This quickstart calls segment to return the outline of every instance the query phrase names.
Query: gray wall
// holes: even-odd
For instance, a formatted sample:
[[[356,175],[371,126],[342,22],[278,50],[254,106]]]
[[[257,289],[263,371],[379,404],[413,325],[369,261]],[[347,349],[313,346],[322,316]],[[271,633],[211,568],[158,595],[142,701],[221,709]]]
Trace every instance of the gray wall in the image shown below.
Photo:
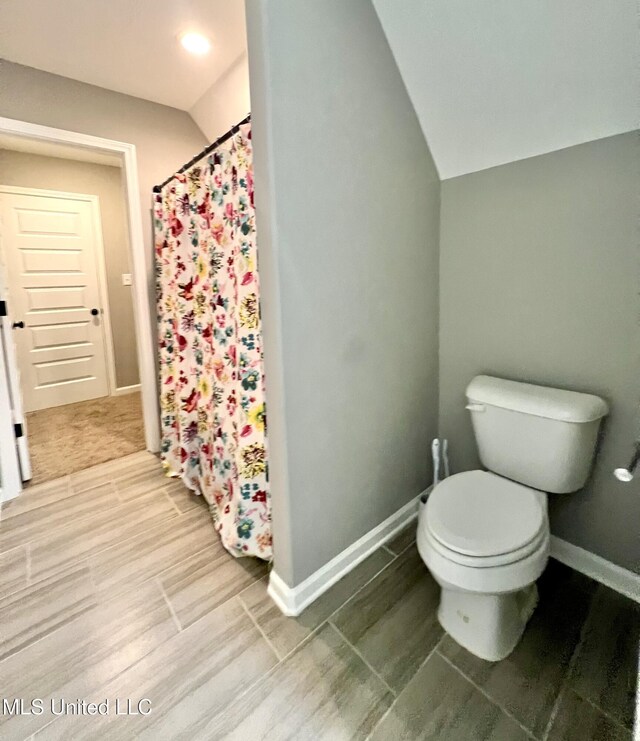
[[[437,364],[439,180],[407,94],[370,0],[323,0],[307,4],[292,0],[248,0],[247,5],[263,309],[276,572],[290,585],[297,584],[421,492],[429,484],[429,443],[437,428]]]
[[[113,340],[117,387],[133,385],[139,382],[132,300],[132,287],[122,286],[122,273],[130,273],[129,256],[129,239],[127,226],[125,196],[122,180],[123,171],[116,167],[0,149],[0,184],[71,192],[98,196],[100,205],[108,293]]]
[[[147,278],[153,302],[154,288],[151,205],[151,188],[170,175],[206,145],[206,139],[186,112],[23,66],[0,60],[0,116],[11,118],[130,143],[136,145],[140,187],[140,200],[148,269]]]
[[[611,476],[612,469],[627,463],[635,435],[640,431],[640,302],[638,296],[640,257],[638,249],[638,183],[640,156],[637,132],[612,137],[442,182],[440,281],[440,434],[449,439],[454,472],[479,466],[464,397],[465,386],[477,372],[600,394],[612,404],[594,475],[583,492],[550,496],[552,533],[628,569],[640,571],[639,525],[640,519],[640,480],[624,485]]]

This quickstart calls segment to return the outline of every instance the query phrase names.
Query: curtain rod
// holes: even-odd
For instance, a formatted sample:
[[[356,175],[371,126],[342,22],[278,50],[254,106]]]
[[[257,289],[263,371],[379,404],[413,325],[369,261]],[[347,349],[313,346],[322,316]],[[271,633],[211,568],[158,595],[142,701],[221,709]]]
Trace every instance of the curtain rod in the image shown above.
[[[235,125],[227,132],[206,147],[199,153],[186,163],[175,173],[160,184],[153,187],[153,193],[160,193],[163,187],[173,180],[178,174],[182,174],[202,158],[209,154],[238,132],[239,128],[251,120],[251,112],[245,118]]]

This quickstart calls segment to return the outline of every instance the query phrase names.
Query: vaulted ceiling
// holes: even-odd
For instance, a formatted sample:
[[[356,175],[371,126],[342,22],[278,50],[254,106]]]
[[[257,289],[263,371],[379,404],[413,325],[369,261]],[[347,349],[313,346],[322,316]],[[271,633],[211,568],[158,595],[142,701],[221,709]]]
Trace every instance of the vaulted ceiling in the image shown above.
[[[243,0],[0,0],[0,57],[22,64],[141,98],[187,110],[212,86],[247,49]],[[199,57],[188,54],[178,43],[178,35],[188,30],[205,34],[214,46],[208,55]]]
[[[442,179],[448,178],[638,128],[640,121],[640,54],[636,0],[372,0],[403,78]],[[189,111],[247,50],[243,0],[0,0],[0,57],[54,73]],[[206,57],[188,55],[178,43],[178,34],[196,29],[213,40],[213,49]]]
[[[445,179],[631,130],[640,126],[640,69],[638,13],[635,0],[372,0],[403,78],[441,177]]]

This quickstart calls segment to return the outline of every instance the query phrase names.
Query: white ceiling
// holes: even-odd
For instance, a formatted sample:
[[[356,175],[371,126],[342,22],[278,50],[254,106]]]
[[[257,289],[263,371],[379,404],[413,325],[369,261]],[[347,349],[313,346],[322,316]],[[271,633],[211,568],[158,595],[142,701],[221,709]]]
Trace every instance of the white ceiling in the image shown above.
[[[141,98],[188,110],[246,49],[244,2],[240,0],[0,0],[0,57],[22,64]],[[214,46],[207,56],[199,57],[188,54],[178,43],[177,36],[184,31],[197,31],[209,37]]]
[[[46,156],[118,167],[122,167],[121,157],[117,154],[110,154],[94,149],[39,140],[0,132],[0,150],[8,150]]]
[[[475,171],[635,129],[640,125],[640,65],[638,19],[636,0],[375,0],[373,2],[414,106],[442,179]]]

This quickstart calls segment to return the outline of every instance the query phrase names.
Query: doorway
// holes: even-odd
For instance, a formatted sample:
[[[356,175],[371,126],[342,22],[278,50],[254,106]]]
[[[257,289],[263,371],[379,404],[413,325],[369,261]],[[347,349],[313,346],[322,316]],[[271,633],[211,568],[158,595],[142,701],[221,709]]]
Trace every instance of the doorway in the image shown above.
[[[2,246],[13,318],[12,327],[20,374],[24,412],[32,412],[108,396],[110,391],[108,375],[107,349],[111,344],[111,334],[106,327],[110,322],[104,273],[104,260],[98,201],[97,196],[68,194],[36,189],[0,185],[0,221],[2,225]]]
[[[152,323],[139,207],[133,195],[138,193],[134,146],[7,119],[0,119],[0,136],[21,142],[20,146],[0,146],[4,153],[24,157],[35,148],[36,157],[65,165],[101,168],[117,178],[121,217],[120,232],[114,238],[113,215],[107,208],[102,193],[71,181],[58,188],[45,178],[24,184],[0,174],[0,221],[2,225],[0,251],[0,324],[0,348],[4,367],[0,376],[0,417],[6,417],[0,428],[0,502],[16,497],[27,482],[39,483],[144,449],[154,453],[160,449]],[[114,242],[124,256],[114,257]]]

